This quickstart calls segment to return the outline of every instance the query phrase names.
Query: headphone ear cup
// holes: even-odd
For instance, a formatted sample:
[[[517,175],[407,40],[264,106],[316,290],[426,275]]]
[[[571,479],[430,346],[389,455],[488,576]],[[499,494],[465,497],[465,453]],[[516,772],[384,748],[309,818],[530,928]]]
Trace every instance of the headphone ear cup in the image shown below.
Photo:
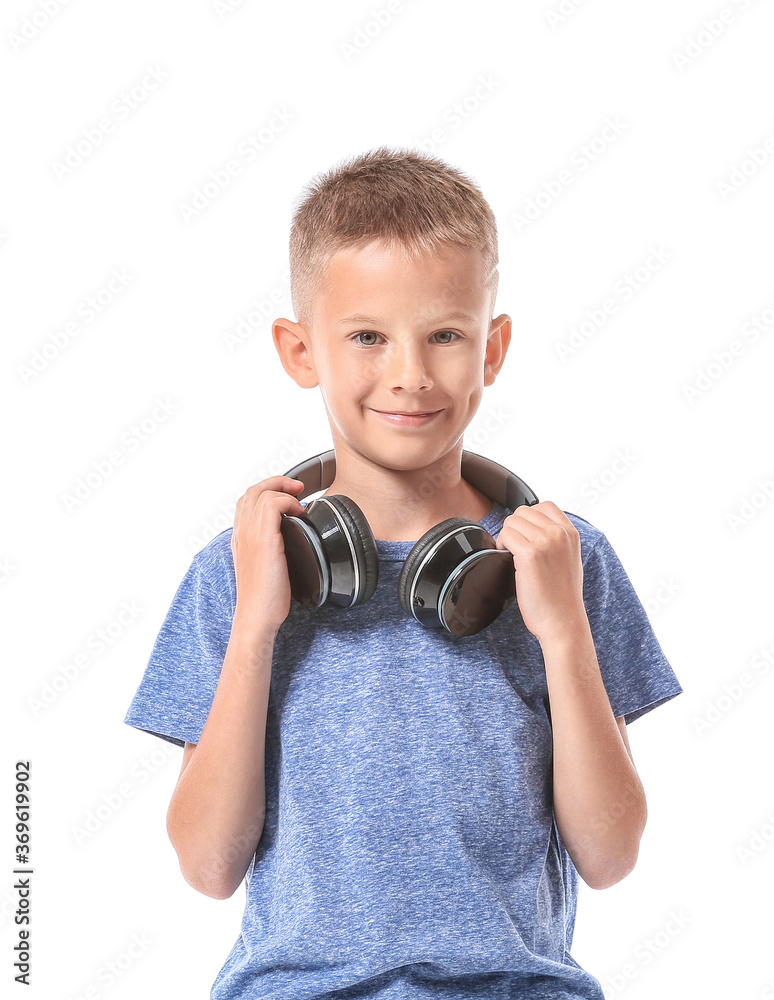
[[[351,556],[356,568],[354,575],[358,582],[355,594],[350,607],[369,601],[374,594],[378,581],[378,555],[375,540],[368,521],[359,506],[351,499],[342,495],[326,495],[323,499],[334,507],[346,529]]]
[[[489,625],[515,598],[515,584],[512,554],[506,549],[497,549],[495,540],[479,523],[463,517],[456,517],[440,522],[423,535],[409,553],[398,580],[398,597],[403,609],[425,627],[443,629],[455,636],[473,635]]]
[[[305,514],[300,516],[283,514],[281,518],[281,530],[292,597],[303,607],[310,609],[316,609],[326,604],[331,593],[332,579],[328,556],[325,550],[315,518],[308,513],[313,505],[309,505]]]
[[[438,541],[448,534],[449,529],[476,524],[465,517],[452,517],[441,522],[432,527],[415,543],[405,561],[398,579],[397,589],[399,602],[404,611],[411,616],[415,617],[412,598],[412,590],[421,571],[424,576],[430,577],[433,573],[434,563],[430,560],[427,567],[423,568],[426,558]],[[427,603],[426,599],[416,594],[413,600],[417,602],[422,601],[419,607],[425,607]],[[444,580],[438,580],[437,598]],[[434,594],[436,588],[432,587]]]

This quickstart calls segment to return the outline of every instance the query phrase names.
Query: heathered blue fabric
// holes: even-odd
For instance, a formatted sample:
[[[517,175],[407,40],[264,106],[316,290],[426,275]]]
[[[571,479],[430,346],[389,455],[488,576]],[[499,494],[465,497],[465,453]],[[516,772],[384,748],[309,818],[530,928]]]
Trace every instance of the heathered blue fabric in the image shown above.
[[[374,598],[358,608],[306,610],[294,602],[276,640],[267,718],[265,827],[246,879],[246,906],[240,933],[211,990],[211,1000],[438,1000],[538,998],[545,1000],[603,1000],[602,986],[571,957],[579,876],[558,835],[552,811],[552,737],[544,663],[539,643],[524,625],[515,601],[493,624],[473,637],[457,637],[421,626],[403,613],[397,598],[396,581],[412,542],[377,541],[381,575]],[[174,598],[124,722],[175,743],[198,742],[213,697],[230,634],[236,593],[229,528],[197,553]],[[602,675],[614,715],[629,723],[683,691],[619,560],[604,534],[582,517],[566,512],[580,534],[584,576],[584,597]],[[496,503],[481,523],[495,538],[510,511]]]

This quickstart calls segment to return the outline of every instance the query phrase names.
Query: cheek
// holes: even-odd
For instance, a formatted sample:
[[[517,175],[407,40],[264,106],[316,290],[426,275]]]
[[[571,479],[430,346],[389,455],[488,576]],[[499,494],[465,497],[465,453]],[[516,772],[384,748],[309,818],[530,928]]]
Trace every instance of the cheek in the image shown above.
[[[371,355],[366,357],[354,358],[350,357],[341,363],[337,370],[338,377],[346,388],[346,392],[355,393],[368,390],[384,376],[385,361],[384,356]]]
[[[461,393],[466,393],[471,396],[483,390],[484,372],[484,362],[482,357],[480,367],[476,360],[469,357],[453,368],[449,368],[445,374],[451,385],[456,385]]]
[[[470,405],[472,409],[477,409],[482,401],[483,392],[480,386],[476,386],[469,396]]]
[[[483,396],[483,388],[478,385],[473,385],[469,384],[467,395],[466,415],[467,419],[471,419],[479,409]]]
[[[359,397],[367,392],[372,384],[370,376],[370,367],[367,362],[346,356],[330,357],[326,360],[325,368],[322,372],[318,366],[318,375],[322,376],[321,381],[324,396],[327,402],[336,407],[346,406],[358,401]]]

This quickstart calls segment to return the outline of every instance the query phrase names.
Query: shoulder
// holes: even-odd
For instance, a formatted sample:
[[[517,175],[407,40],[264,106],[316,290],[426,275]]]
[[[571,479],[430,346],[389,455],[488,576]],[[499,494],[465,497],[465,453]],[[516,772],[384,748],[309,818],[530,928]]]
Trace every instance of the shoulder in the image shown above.
[[[582,560],[584,564],[597,547],[604,549],[609,543],[602,530],[587,520],[570,511],[563,511],[579,533],[581,544]]]
[[[231,540],[233,532],[233,527],[229,527],[214,537],[195,553],[192,561],[206,574],[216,576],[229,566],[233,567],[233,554],[231,548]]]
[[[190,569],[198,581],[198,586],[207,588],[215,592],[228,610],[233,614],[236,598],[236,583],[231,540],[234,527],[229,527],[214,537],[194,554]]]
[[[581,558],[583,569],[584,596],[603,603],[614,597],[617,604],[622,608],[639,602],[628,574],[617,552],[604,532],[580,516],[570,512],[564,511],[579,532],[581,543]]]

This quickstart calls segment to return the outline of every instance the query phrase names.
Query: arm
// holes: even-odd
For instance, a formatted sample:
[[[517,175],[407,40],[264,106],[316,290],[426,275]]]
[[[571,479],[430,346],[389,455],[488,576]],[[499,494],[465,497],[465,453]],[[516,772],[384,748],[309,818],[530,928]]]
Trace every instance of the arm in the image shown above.
[[[645,795],[630,753],[623,719],[615,720],[603,681],[583,599],[583,571],[579,533],[570,520],[554,503],[547,501],[531,506],[523,505],[506,518],[495,545],[513,553],[517,602],[526,626],[539,640],[544,657],[553,735],[553,799],[557,828],[579,874],[591,888],[607,888],[623,878],[634,868],[647,815]]]
[[[614,718],[602,679],[587,619],[564,636],[541,641],[547,676],[553,735],[553,800],[557,828],[579,874],[590,887],[597,889],[607,888],[624,878],[634,868],[647,815],[645,794],[632,759],[623,718]]]
[[[243,879],[261,836],[265,814],[264,762],[266,721],[274,639],[272,631],[252,632],[235,621],[213,702],[198,744],[186,743],[181,771],[167,812],[167,832],[178,856],[182,873],[187,882],[200,892],[218,899],[229,898]]]
[[[250,487],[237,504],[231,547],[234,559],[237,596],[229,641],[211,707],[197,744],[186,743],[181,771],[171,799],[167,817],[167,829],[186,881],[200,892],[219,899],[230,897],[244,878],[262,833],[266,810],[264,762],[266,724],[274,645],[279,628],[289,613],[291,594],[281,529],[282,513],[303,514],[305,509],[289,493],[301,490],[301,482],[279,475]]]

